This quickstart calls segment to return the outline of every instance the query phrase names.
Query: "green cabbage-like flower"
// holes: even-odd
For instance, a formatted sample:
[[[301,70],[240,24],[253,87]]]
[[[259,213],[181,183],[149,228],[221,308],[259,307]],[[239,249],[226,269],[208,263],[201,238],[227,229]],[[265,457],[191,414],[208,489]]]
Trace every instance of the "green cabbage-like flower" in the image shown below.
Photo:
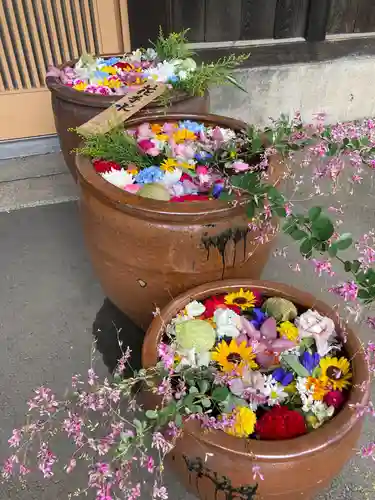
[[[271,297],[266,300],[263,305],[262,308],[269,316],[273,317],[278,321],[291,321],[297,317],[298,313],[296,306],[290,301],[286,299],[278,297]]]
[[[175,326],[177,347],[186,350],[194,349],[198,353],[206,352],[214,346],[216,339],[215,329],[206,321],[198,319],[191,319],[178,324]]]
[[[169,201],[171,197],[168,190],[164,185],[157,183],[152,183],[150,184],[145,184],[137,193],[139,196],[156,200],[165,201]]]

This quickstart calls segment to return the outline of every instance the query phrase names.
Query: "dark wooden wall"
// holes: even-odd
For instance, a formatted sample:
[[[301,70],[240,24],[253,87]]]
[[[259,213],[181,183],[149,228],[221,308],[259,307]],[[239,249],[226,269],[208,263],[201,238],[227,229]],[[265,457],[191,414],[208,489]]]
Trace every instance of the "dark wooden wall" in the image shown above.
[[[165,32],[180,31],[186,28],[190,29],[188,36],[191,42],[214,42],[265,39],[276,39],[303,37],[310,41],[323,41],[327,33],[375,32],[375,0],[156,0],[128,0],[130,27],[132,47],[147,46],[149,39],[155,39],[160,24]]]

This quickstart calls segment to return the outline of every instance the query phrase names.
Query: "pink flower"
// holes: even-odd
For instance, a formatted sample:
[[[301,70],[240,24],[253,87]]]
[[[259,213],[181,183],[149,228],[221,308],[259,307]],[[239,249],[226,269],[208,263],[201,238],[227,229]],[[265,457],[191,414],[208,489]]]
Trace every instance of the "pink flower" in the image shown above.
[[[346,301],[353,301],[357,299],[358,291],[358,285],[353,281],[349,281],[331,288],[330,287],[329,291],[341,297]]]
[[[314,265],[314,269],[320,278],[321,277],[323,272],[327,273],[330,276],[334,276],[335,273],[332,269],[332,264],[330,261],[326,260],[319,260],[313,259],[312,261]]]
[[[155,146],[154,142],[149,139],[142,139],[138,141],[138,145],[141,150],[147,153],[149,149],[155,148]]]
[[[208,168],[205,166],[201,166],[201,165],[196,167],[196,173],[199,175],[206,175],[208,172]]]
[[[123,190],[124,189],[127,193],[128,192],[132,194],[135,194],[140,190],[142,186],[138,184],[131,184],[124,186]]]
[[[242,161],[237,161],[232,164],[232,168],[237,172],[241,172],[246,171],[250,169],[250,166],[246,163]]]
[[[328,406],[332,406],[336,409],[337,409],[341,408],[345,401],[345,397],[341,391],[335,390],[337,391],[331,391],[324,396],[324,401]]]
[[[144,123],[140,125],[137,130],[137,135],[139,139],[146,139],[154,136],[149,123]]]

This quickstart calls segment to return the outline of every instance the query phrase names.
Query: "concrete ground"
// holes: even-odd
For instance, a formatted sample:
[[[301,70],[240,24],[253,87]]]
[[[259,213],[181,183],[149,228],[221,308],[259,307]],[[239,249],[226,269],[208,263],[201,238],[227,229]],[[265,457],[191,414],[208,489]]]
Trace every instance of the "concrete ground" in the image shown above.
[[[40,385],[48,385],[57,393],[62,394],[69,383],[71,375],[78,372],[85,373],[89,366],[92,343],[92,325],[105,299],[90,266],[82,237],[76,200],[78,191],[66,170],[59,154],[38,157],[0,162],[0,336],[1,340],[0,361],[0,462],[8,455],[7,440],[13,429],[23,423],[26,404],[32,390]],[[320,496],[318,500],[372,500],[375,495],[375,479],[372,462],[355,457],[326,493]],[[50,482],[40,482],[36,479],[24,490],[17,484],[0,485],[0,500],[37,500],[66,499],[72,488],[86,485],[85,474],[78,470],[76,477],[58,473]],[[312,272],[308,264],[301,264],[302,272],[292,271],[296,250],[292,248],[286,260],[275,256],[269,261],[263,278],[289,283],[320,296],[322,283]],[[361,193],[351,201],[350,222],[358,234],[370,229],[373,219],[373,209],[364,206],[364,199]],[[170,488],[170,498],[174,500],[193,500],[171,475],[167,477]],[[374,440],[374,421],[368,421],[365,426],[362,441]],[[371,334],[364,326],[361,330],[361,337],[368,340]],[[281,237],[275,244],[275,249],[283,247],[288,243]],[[67,442],[58,442],[63,456],[67,449]],[[107,374],[99,356],[98,367],[100,373]],[[322,295],[332,302],[332,296]]]

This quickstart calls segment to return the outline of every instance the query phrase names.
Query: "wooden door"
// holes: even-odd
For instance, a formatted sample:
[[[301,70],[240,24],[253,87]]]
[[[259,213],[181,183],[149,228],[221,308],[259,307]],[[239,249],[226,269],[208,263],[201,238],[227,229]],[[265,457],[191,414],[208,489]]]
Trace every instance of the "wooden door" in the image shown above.
[[[0,0],[0,140],[14,139],[47,135],[55,132],[49,92],[44,81],[47,66],[52,63],[56,65],[78,57],[83,52],[99,54],[122,53],[130,49],[127,7],[127,0]]]

